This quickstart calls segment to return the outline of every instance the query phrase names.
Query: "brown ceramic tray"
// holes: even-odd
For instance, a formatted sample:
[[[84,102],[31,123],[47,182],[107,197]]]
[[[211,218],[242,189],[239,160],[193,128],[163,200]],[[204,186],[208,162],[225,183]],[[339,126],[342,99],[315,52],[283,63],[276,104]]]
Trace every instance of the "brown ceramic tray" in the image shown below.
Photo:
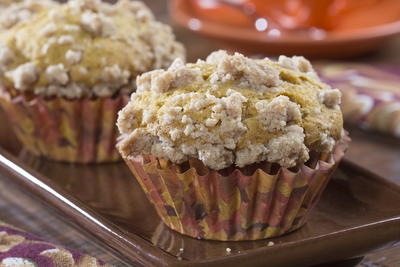
[[[124,163],[99,165],[71,165],[51,162],[33,157],[6,142],[0,143],[0,175],[4,175],[14,180],[45,201],[62,212],[66,217],[132,261],[148,266],[221,266],[225,264],[233,266],[306,266],[359,257],[373,250],[390,246],[400,239],[400,187],[345,161],[341,165],[326,190],[321,201],[312,215],[309,222],[301,229],[285,236],[271,240],[276,244],[268,247],[269,240],[238,242],[223,242],[198,240],[183,236],[168,229],[163,225]],[[229,247],[232,253],[226,252]]]

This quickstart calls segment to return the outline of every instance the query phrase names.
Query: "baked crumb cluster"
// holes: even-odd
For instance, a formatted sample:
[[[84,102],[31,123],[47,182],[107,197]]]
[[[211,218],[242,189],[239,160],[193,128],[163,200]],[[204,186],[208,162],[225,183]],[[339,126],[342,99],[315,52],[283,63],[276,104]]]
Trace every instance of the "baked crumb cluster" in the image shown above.
[[[181,164],[191,158],[199,159],[208,167],[218,170],[234,165],[241,167],[266,160],[289,168],[308,161],[310,151],[331,151],[342,133],[342,116],[339,105],[341,96],[339,91],[320,82],[310,63],[302,57],[280,57],[277,63],[266,58],[258,60],[248,58],[238,53],[231,55],[222,50],[211,54],[206,61],[199,60],[196,64],[184,64],[179,58],[166,70],[157,70],[146,73],[137,78],[137,92],[132,94],[130,103],[120,112],[117,124],[122,135],[118,147],[125,158],[146,153]]]
[[[167,67],[177,58],[184,58],[184,47],[176,41],[170,27],[155,20],[151,12],[143,3],[138,1],[120,0],[114,5],[97,0],[72,0],[64,4],[60,4],[40,12],[27,21],[16,26],[0,34],[0,68],[1,86],[8,88],[13,88],[21,92],[28,92],[47,97],[55,96],[68,98],[93,97],[109,97],[120,91],[131,92],[135,86],[135,79],[138,74],[154,69]]]
[[[0,32],[9,29],[18,24],[28,20],[35,14],[43,10],[53,7],[59,3],[49,0],[24,0],[20,1],[16,0],[0,0]]]

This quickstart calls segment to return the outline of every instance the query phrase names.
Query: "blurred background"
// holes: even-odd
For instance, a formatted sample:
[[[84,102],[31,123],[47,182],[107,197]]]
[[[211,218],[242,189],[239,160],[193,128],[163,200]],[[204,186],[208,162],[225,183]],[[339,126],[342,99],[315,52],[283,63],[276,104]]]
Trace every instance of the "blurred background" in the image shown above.
[[[291,55],[302,55],[310,58],[353,58],[389,45],[383,51],[383,58],[377,59],[395,62],[392,52],[399,46],[400,42],[396,37],[400,31],[400,1],[395,0],[244,0],[169,0],[169,7],[170,13],[174,21],[184,28],[204,36],[223,47],[251,54],[276,55],[282,54]],[[166,1],[148,1],[157,14],[165,14]],[[188,38],[197,38],[190,41],[191,45],[197,44],[202,47],[189,47],[190,51],[200,52],[208,47],[196,37],[184,35]],[[163,8],[161,2],[165,5]]]

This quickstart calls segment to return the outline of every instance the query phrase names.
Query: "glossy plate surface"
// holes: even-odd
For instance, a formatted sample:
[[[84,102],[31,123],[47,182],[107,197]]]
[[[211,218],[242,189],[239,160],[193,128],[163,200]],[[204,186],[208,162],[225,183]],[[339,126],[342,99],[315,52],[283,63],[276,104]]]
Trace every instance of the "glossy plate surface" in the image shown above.
[[[309,221],[303,228],[285,236],[268,240],[245,242],[223,242],[198,240],[183,236],[168,229],[163,225],[132,175],[124,163],[97,165],[72,165],[52,162],[36,158],[18,149],[18,145],[13,145],[13,141],[7,141],[4,137],[11,138],[12,134],[4,134],[0,146],[0,173],[19,183],[65,215],[66,220],[71,220],[131,260],[149,266],[220,266],[225,263],[234,266],[263,266],[267,263],[271,266],[306,266],[361,256],[372,250],[392,245],[400,238],[400,187],[347,162],[342,163]],[[269,241],[274,241],[274,246],[268,246]]]
[[[322,37],[312,39],[309,35],[293,34],[287,34],[280,36],[272,36],[244,28],[240,28],[236,27],[199,19],[193,9],[191,1],[183,0],[171,0],[170,10],[173,18],[183,27],[211,38],[215,40],[229,50],[253,54],[278,55],[302,55],[309,58],[345,58],[357,56],[376,49],[382,46],[389,40],[400,33],[400,20],[389,23],[357,30],[340,33],[328,33]],[[397,5],[392,8],[399,8]]]

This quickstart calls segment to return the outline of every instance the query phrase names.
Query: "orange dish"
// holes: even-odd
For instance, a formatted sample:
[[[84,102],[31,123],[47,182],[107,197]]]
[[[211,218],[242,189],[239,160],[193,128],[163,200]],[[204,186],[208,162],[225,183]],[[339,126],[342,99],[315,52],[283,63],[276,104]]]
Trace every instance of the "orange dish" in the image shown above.
[[[228,25],[234,26],[251,28],[259,31],[262,25],[255,25],[258,19],[263,18],[271,25],[265,25],[279,28],[283,30],[299,30],[314,27],[328,31],[342,31],[355,30],[394,22],[400,19],[400,2],[397,0],[366,0],[362,1],[354,0],[246,0],[238,1],[216,0],[192,0],[193,13],[202,19]]]
[[[363,1],[349,0],[212,0],[173,0],[171,4],[171,14],[177,22],[191,30],[212,38],[222,44],[225,48],[246,53],[271,55],[275,54],[302,55],[308,57],[343,58],[359,55],[377,49],[400,32],[400,0],[367,0]]]

